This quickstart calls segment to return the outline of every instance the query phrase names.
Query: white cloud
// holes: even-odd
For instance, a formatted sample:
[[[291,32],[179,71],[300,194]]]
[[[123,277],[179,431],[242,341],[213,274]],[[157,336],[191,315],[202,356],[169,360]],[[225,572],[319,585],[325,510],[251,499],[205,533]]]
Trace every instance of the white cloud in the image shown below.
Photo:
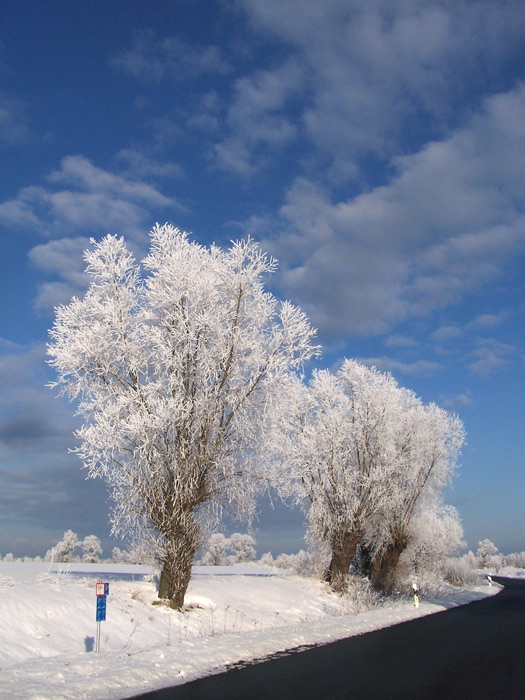
[[[148,233],[154,222],[169,213],[187,211],[176,198],[165,195],[145,178],[178,176],[181,172],[175,167],[160,163],[135,150],[128,150],[119,153],[115,160],[127,166],[124,172],[116,173],[97,167],[82,155],[64,157],[59,168],[48,176],[45,185],[32,186],[21,189],[15,198],[0,204],[0,223],[7,227],[30,230],[57,239],[34,247],[29,253],[30,261],[39,269],[58,278],[41,284],[35,304],[37,309],[48,309],[69,300],[73,294],[82,294],[85,288],[82,251],[87,247],[89,236],[98,237],[111,233],[123,235],[131,241],[139,255],[148,238]]]
[[[0,386],[2,390],[0,393],[0,405],[8,406],[13,397],[12,396],[6,397],[9,393],[9,387],[13,382],[24,383],[32,378],[36,369],[43,364],[46,354],[46,349],[44,343],[37,343],[29,347],[24,347],[2,338],[0,341]]]
[[[503,343],[495,339],[479,339],[478,346],[471,354],[472,361],[470,365],[470,369],[474,374],[483,375],[491,374],[503,368],[508,364],[510,357],[516,353],[516,348],[511,345]]]
[[[85,264],[83,253],[90,245],[89,237],[74,237],[55,240],[35,246],[29,253],[29,259],[36,268],[48,274],[59,277],[62,281],[45,282],[38,286],[38,294],[35,300],[35,309],[40,310],[50,310],[61,304],[69,302],[72,296],[81,296],[88,285],[88,279],[84,272]]]
[[[101,169],[82,156],[76,155],[63,158],[59,169],[49,174],[47,186],[32,186],[21,189],[16,198],[0,204],[0,221],[6,225],[36,230],[48,236],[61,236],[83,232],[95,235],[118,232],[140,241],[144,237],[161,210],[184,212],[185,208],[175,198],[165,196],[153,185],[141,180]]]
[[[356,175],[360,169],[359,158],[364,154],[374,153],[381,158],[388,158],[397,153],[401,143],[442,135],[462,113],[464,94],[475,95],[481,91],[488,77],[493,79],[506,65],[506,60],[520,50],[525,27],[525,10],[520,0],[512,0],[502,5],[488,2],[470,3],[452,3],[436,0],[420,0],[411,2],[327,0],[322,3],[311,0],[238,0],[256,31],[278,39],[293,50],[308,78],[309,99],[304,106],[302,118],[306,132],[316,150],[332,163],[332,171],[339,176]],[[486,72],[480,71],[480,65],[488,66]]]
[[[277,258],[288,261],[281,271],[280,281],[285,292],[305,306],[321,330],[332,335],[379,332],[404,319],[444,307],[461,299],[465,293],[497,275],[507,261],[525,252],[525,194],[521,185],[525,179],[525,123],[517,117],[525,112],[525,87],[520,84],[513,90],[490,98],[465,126],[443,140],[429,143],[416,154],[393,159],[394,174],[389,183],[348,200],[334,203],[325,192],[311,182],[299,179],[288,193],[280,214],[281,235],[268,240],[265,244]]]
[[[464,335],[464,331],[457,326],[451,325],[442,326],[432,333],[430,337],[434,341],[441,343],[447,343],[451,341],[456,340]]]
[[[297,62],[291,60],[274,70],[260,71],[251,76],[238,79],[235,85],[235,95],[226,117],[228,130],[231,135],[214,146],[212,160],[218,168],[244,175],[252,174],[261,157],[268,150],[281,149],[293,141],[297,133],[297,126],[284,111],[303,86],[304,78],[302,71]]]
[[[19,193],[17,199],[11,200],[7,200],[0,204],[0,222],[7,227],[13,227],[32,228],[40,231],[42,225],[41,220],[34,210],[33,204],[34,194],[39,190],[36,188],[24,188]]]
[[[44,342],[29,346],[15,346],[11,343],[0,342],[0,476],[3,486],[0,497],[0,514],[4,532],[13,527],[27,531],[27,523],[36,523],[40,529],[52,527],[63,528],[94,521],[95,511],[99,510],[97,522],[105,522],[106,491],[101,481],[98,485],[86,482],[79,458],[68,451],[77,444],[73,432],[79,425],[79,420],[74,415],[74,409],[65,399],[56,397],[56,392],[45,385],[52,377],[45,364],[46,350]]]
[[[151,185],[139,180],[132,180],[122,176],[111,173],[95,166],[87,159],[82,156],[67,156],[62,161],[60,169],[50,174],[48,178],[51,183],[75,187],[88,194],[99,194],[106,193],[122,200],[137,200],[149,205],[160,206],[173,206],[174,202],[164,195]]]
[[[502,312],[498,314],[482,314],[478,316],[470,322],[465,326],[468,330],[472,330],[488,328],[493,328],[501,324],[507,314],[506,312]]]
[[[160,162],[143,152],[134,148],[127,148],[120,151],[115,157],[116,162],[123,165],[124,169],[121,174],[127,178],[136,179],[141,179],[149,177],[162,178],[173,178],[180,179],[184,177],[184,170],[179,164]]]
[[[418,341],[413,338],[405,336],[399,334],[395,334],[390,336],[386,340],[386,344],[388,347],[409,348],[414,347],[418,345]]]
[[[457,410],[473,404],[471,396],[467,393],[463,393],[455,396],[441,398],[440,404],[444,409],[451,410]]]
[[[226,75],[231,72],[232,68],[222,54],[221,50],[216,46],[203,47],[190,45],[176,37],[159,38],[151,31],[145,31],[136,38],[134,46],[130,51],[124,52],[113,59],[112,65],[139,80],[149,84],[153,83],[158,84],[168,78],[177,82],[192,81],[206,74]]]
[[[381,371],[386,372],[398,373],[410,376],[417,376],[424,377],[434,375],[440,368],[439,363],[425,360],[419,360],[412,362],[404,362],[385,356],[380,357],[362,358],[356,358],[361,362],[367,366],[374,367]]]
[[[12,146],[27,143],[31,136],[26,103],[19,99],[2,94],[0,94],[0,141],[5,145]]]

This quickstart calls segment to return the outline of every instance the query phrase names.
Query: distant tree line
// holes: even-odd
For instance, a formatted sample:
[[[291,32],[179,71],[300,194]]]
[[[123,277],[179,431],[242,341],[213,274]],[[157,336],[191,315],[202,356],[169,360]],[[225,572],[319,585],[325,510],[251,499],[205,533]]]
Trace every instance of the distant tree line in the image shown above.
[[[481,570],[498,573],[504,567],[525,569],[525,551],[506,554],[501,553],[490,539],[480,540],[475,554],[471,551],[461,556],[450,557],[450,529],[444,527],[440,532],[435,523],[430,517],[426,535],[413,540],[400,557],[397,582],[398,590],[410,591],[415,575],[421,588],[427,588],[441,578],[458,587],[475,583]],[[201,548],[196,564],[203,566],[229,566],[245,563],[252,563],[301,575],[318,576],[327,564],[320,550],[301,551],[294,553],[281,553],[274,558],[271,552],[266,552],[256,559],[256,541],[252,534],[234,532],[230,537],[216,531],[208,537]],[[67,530],[62,539],[43,556],[25,556],[17,558],[11,552],[0,558],[4,562],[20,562],[93,563],[97,562],[156,566],[157,562],[155,556],[143,543],[135,542],[125,549],[113,546],[111,558],[101,559],[102,551],[99,538],[91,534],[82,540],[71,530]],[[364,553],[358,547],[349,569],[353,576],[346,583],[353,590],[357,584],[355,575],[362,574]],[[359,591],[351,590],[351,595],[355,600],[356,594],[369,596],[371,592],[364,589]]]

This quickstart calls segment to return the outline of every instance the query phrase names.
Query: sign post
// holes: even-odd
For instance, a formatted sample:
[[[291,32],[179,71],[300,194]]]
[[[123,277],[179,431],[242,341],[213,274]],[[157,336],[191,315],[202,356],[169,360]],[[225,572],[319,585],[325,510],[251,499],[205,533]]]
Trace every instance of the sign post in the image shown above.
[[[419,608],[419,591],[418,586],[416,582],[413,582],[412,587],[413,591],[414,605],[417,608]]]
[[[96,645],[95,649],[96,653],[99,653],[100,647],[100,622],[106,620],[106,604],[107,596],[109,593],[109,582],[99,582],[95,584],[96,600],[96,620],[97,624],[96,641]]]

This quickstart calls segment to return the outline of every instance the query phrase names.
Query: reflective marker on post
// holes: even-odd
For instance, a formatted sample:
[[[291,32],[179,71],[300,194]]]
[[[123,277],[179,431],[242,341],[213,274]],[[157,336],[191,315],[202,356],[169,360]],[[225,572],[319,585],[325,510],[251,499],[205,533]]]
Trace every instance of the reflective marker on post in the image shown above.
[[[96,619],[97,622],[104,621],[106,620],[106,596],[97,596]]]
[[[412,585],[414,601],[414,605],[417,609],[419,606],[419,591],[418,586],[416,582],[415,581]]]
[[[106,620],[106,604],[107,596],[109,593],[109,583],[105,582],[99,582],[95,584],[96,602],[96,620],[97,624],[96,645],[96,653],[99,653],[100,647],[100,622]]]

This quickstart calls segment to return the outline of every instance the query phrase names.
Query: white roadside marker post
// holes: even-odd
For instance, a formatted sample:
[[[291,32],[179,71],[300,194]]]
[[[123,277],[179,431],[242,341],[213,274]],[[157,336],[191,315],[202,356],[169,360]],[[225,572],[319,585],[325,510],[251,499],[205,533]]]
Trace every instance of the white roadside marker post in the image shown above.
[[[487,577],[489,585],[490,588],[492,585],[492,578],[490,574],[488,574]]]
[[[99,654],[100,648],[100,622],[106,620],[106,600],[109,593],[109,582],[99,582],[95,584],[96,602],[96,620],[97,624],[96,641],[95,651]]]
[[[416,582],[413,582],[412,586],[413,592],[414,601],[414,605],[417,609],[419,606],[419,591]]]

